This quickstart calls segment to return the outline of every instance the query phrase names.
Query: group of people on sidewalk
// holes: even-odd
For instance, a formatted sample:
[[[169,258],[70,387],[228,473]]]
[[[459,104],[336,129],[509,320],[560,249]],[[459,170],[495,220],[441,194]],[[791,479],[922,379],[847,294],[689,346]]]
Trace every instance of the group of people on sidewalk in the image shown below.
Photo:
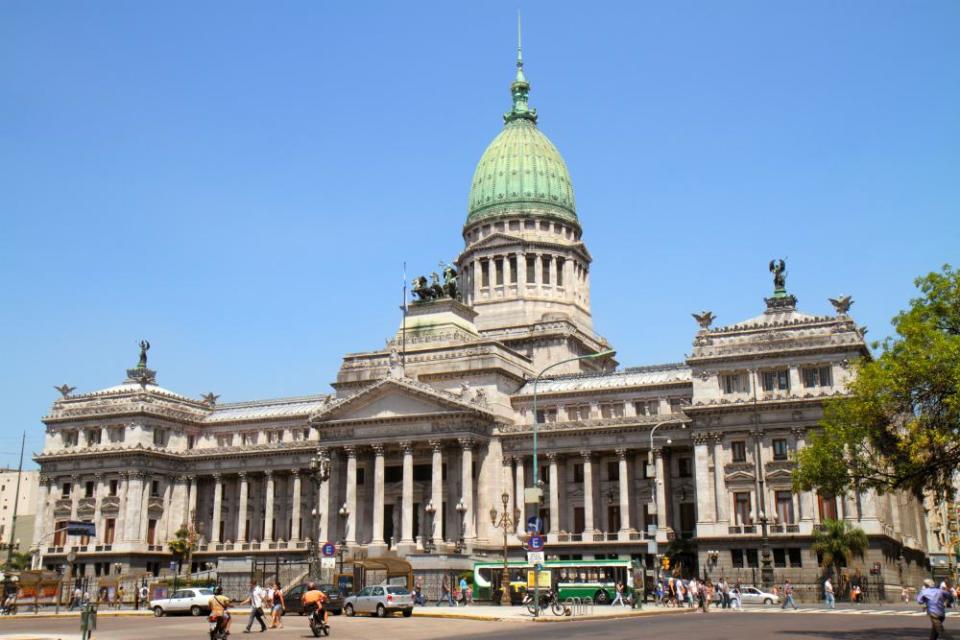
[[[702,580],[696,577],[688,579],[677,577],[670,577],[656,584],[656,601],[666,606],[698,608],[704,613],[708,612],[712,603],[724,609],[742,609],[741,588],[739,581],[732,585],[724,578],[720,578],[715,585],[710,579]]]
[[[461,577],[455,589],[451,589],[449,577],[445,575],[442,579],[440,596],[435,605],[447,604],[452,607],[473,604],[473,592],[472,585],[463,577]],[[414,604],[425,604],[425,599],[422,595],[422,579],[419,577],[414,589]]]

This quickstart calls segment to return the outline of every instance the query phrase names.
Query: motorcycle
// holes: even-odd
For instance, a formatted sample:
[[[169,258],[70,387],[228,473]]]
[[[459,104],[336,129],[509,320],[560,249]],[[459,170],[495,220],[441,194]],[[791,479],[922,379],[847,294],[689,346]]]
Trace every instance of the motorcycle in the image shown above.
[[[226,626],[226,618],[222,616],[218,617],[215,617],[211,615],[209,619],[209,628],[210,640],[227,640],[228,636],[228,632]]]
[[[321,635],[330,636],[330,627],[324,620],[324,614],[323,609],[314,606],[309,618],[309,625],[314,637],[320,637]]]
[[[528,589],[523,600],[523,605],[526,606],[531,615],[536,615],[549,607],[555,616],[561,616],[565,614],[565,607],[560,603],[556,593],[553,589],[548,589],[541,591],[539,606],[538,608],[534,602],[534,595],[535,593],[533,589]]]

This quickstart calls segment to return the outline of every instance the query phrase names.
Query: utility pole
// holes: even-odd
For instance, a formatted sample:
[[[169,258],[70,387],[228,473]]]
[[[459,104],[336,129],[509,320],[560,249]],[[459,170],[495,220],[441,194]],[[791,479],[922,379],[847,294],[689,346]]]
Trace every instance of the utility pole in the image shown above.
[[[15,536],[19,501],[19,496],[22,472],[26,433],[24,430],[22,438],[20,455],[15,495],[10,534],[10,542],[7,551],[6,565],[9,566],[11,562],[14,549],[17,545]]]

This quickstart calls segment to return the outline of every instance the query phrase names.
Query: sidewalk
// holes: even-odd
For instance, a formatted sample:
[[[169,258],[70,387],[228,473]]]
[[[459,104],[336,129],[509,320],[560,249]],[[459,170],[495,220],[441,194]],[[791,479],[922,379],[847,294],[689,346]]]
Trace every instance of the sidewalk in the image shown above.
[[[31,610],[25,611],[18,611],[16,615],[10,616],[11,615],[0,616],[0,625],[6,620],[20,620],[26,618],[32,618],[36,619],[47,618],[79,618],[81,611],[80,609],[75,609],[71,612],[62,607],[58,614],[53,606],[49,607],[42,607],[39,613],[35,613]],[[98,609],[97,614],[98,617],[129,617],[150,616],[154,615],[152,611],[143,609],[138,610],[128,609],[119,609],[110,608],[106,609]],[[6,640],[9,636],[0,636],[1,640]]]
[[[642,609],[633,609],[625,607],[605,605],[593,607],[592,611],[583,615],[555,616],[549,609],[543,612],[539,618],[534,618],[524,606],[515,606],[468,605],[456,607],[428,605],[415,607],[413,617],[503,621],[558,622],[568,622],[578,620],[598,620],[688,613],[693,610],[647,606]]]

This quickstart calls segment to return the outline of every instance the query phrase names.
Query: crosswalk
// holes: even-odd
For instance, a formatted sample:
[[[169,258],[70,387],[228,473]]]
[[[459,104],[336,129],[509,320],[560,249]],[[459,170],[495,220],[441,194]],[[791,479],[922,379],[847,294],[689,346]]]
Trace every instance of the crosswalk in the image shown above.
[[[923,610],[877,609],[855,608],[857,609],[839,609],[817,608],[802,607],[795,610],[791,609],[782,609],[779,607],[772,607],[768,608],[745,608],[744,612],[754,613],[797,614],[795,615],[808,614],[849,615],[906,616],[911,616],[918,617],[927,615]],[[724,611],[735,613],[735,610],[728,610]]]

